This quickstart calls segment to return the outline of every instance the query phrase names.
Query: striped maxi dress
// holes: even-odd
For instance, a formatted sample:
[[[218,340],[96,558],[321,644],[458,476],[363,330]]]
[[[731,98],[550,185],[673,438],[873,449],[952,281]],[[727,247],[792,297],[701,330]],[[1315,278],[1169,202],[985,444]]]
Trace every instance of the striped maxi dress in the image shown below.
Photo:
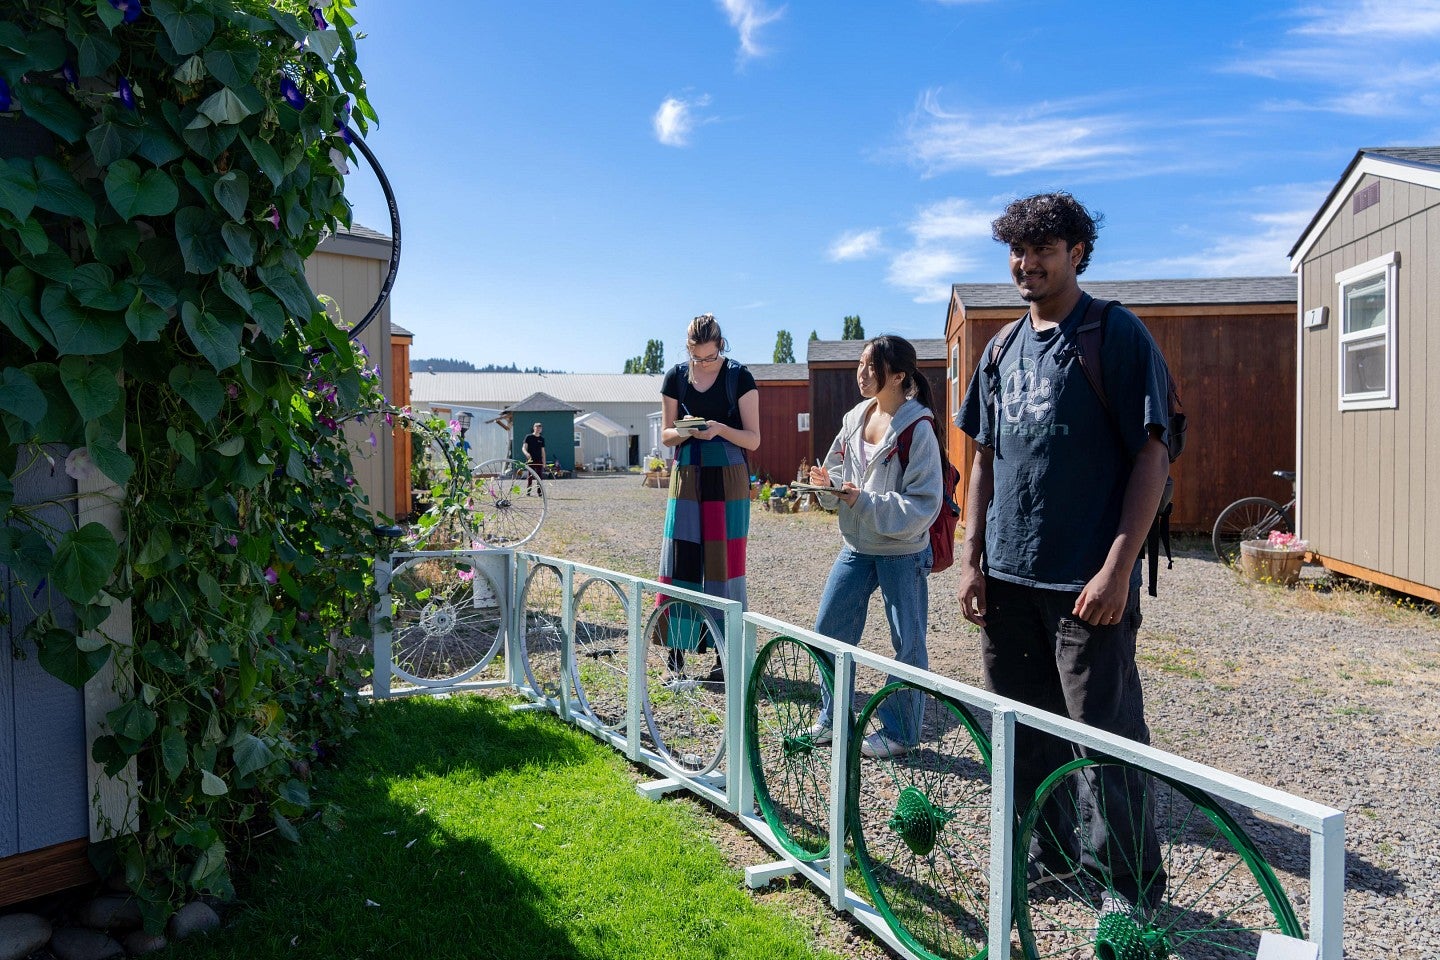
[[[707,439],[691,438],[679,446],[672,471],[658,581],[746,604],[745,564],[750,512],[750,484],[748,464],[742,449],[724,438]],[[700,621],[688,604],[672,608],[664,632],[654,640],[674,649],[696,651],[708,647]],[[657,604],[664,604],[666,596],[657,596]],[[718,633],[718,621],[711,626]]]

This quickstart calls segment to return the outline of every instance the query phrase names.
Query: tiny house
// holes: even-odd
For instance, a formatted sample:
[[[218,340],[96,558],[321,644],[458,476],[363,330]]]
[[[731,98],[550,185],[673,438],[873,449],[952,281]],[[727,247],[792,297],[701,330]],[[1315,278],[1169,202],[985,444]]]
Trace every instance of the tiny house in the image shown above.
[[[1434,443],[1434,424],[1440,421],[1440,387],[1433,374],[1435,356],[1440,356],[1440,146],[1360,149],[1291,251],[1291,268],[1300,279],[1297,405],[1298,531],[1327,568],[1440,602],[1440,447]]]

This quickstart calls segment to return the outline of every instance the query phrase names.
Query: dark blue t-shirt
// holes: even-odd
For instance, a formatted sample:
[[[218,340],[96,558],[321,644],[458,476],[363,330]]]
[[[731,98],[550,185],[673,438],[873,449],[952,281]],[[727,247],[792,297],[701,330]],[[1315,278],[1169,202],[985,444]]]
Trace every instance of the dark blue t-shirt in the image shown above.
[[[994,341],[986,347],[955,421],[960,429],[994,451],[994,496],[987,512],[983,567],[989,575],[1018,584],[1078,592],[1100,570],[1118,531],[1125,491],[1134,458],[1150,436],[1149,426],[1164,428],[1168,420],[1164,361],[1152,337],[1135,315],[1117,304],[1108,311],[1101,349],[1102,378],[1115,422],[1111,421],[1080,365],[1075,332],[1091,299],[1087,293],[1059,326],[1037,333],[1026,316],[993,374],[988,368]]]

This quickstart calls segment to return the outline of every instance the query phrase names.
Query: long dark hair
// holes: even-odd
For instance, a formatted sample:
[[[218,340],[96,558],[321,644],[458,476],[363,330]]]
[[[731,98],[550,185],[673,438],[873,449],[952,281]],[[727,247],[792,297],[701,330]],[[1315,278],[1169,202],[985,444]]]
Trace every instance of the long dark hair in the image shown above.
[[[868,340],[861,353],[868,348],[877,379],[882,383],[893,373],[903,373],[902,389],[907,396],[913,396],[931,412],[935,419],[934,431],[943,457],[946,456],[946,432],[943,411],[937,410],[934,402],[935,398],[928,379],[918,368],[918,360],[915,348],[911,342],[897,335],[884,334]]]

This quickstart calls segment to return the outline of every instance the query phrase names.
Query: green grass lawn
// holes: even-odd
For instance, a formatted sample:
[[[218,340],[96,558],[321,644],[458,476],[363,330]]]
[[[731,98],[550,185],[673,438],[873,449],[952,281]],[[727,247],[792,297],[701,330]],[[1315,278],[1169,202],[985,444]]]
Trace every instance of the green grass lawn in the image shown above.
[[[338,830],[309,822],[299,846],[274,840],[239,887],[241,901],[220,933],[174,945],[165,956],[193,958],[354,958],[376,956],[431,958],[799,958],[835,956],[809,948],[801,925],[748,897],[740,872],[726,866],[689,805],[647,801],[637,794],[624,757],[550,715],[510,711],[507,703],[478,696],[438,700],[415,698],[380,704],[345,749],[337,769],[328,771],[314,785],[316,797],[344,808]]]

